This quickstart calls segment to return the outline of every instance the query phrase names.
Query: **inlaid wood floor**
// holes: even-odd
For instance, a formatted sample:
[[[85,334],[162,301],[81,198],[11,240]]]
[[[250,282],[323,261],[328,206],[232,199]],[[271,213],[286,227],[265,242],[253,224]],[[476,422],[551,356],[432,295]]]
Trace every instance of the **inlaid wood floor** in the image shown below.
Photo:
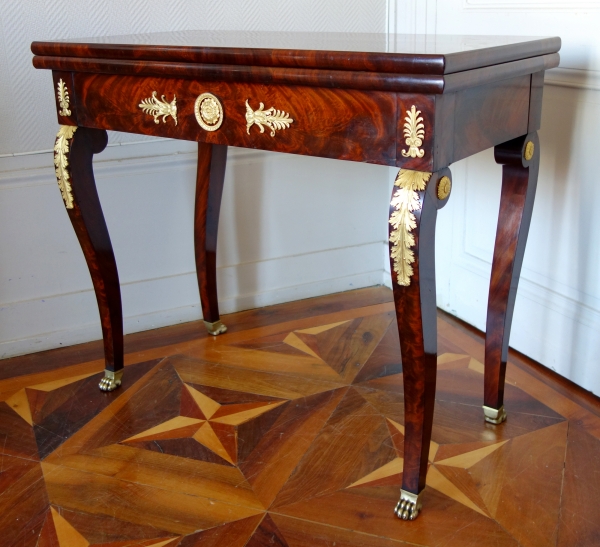
[[[0,521],[0,545],[8,547],[162,546],[167,547],[272,547],[529,546],[600,546],[600,406],[597,400],[521,362],[509,365],[506,394],[507,422],[497,427],[483,422],[483,346],[481,336],[445,316],[439,318],[438,392],[424,508],[417,521],[403,522],[393,515],[402,479],[403,393],[399,347],[390,290],[373,288],[225,316],[228,334],[213,338],[197,322],[126,337],[126,370],[122,388],[108,395],[97,388],[103,366],[99,342],[0,362]]]

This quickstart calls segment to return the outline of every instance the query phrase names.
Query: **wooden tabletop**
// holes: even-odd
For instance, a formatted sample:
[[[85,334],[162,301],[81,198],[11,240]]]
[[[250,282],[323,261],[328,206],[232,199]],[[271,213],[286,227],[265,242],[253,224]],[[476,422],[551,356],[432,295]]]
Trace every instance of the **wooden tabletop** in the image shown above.
[[[438,94],[555,67],[559,61],[560,37],[456,36],[432,36],[349,33],[305,33],[210,31],[183,31],[83,39],[71,41],[37,42],[32,43],[33,63],[36,68],[84,72],[149,76],[173,76],[181,78],[303,85],[322,87],[414,92]]]

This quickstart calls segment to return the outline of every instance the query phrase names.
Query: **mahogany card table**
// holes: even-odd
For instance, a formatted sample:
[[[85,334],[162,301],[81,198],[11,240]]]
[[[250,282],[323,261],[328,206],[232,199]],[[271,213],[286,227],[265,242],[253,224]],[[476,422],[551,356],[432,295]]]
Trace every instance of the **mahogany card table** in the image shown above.
[[[436,216],[451,196],[451,163],[494,146],[495,161],[502,165],[502,187],[490,285],[486,331],[484,389],[484,419],[498,425],[507,417],[502,403],[510,326],[535,195],[540,155],[537,131],[540,127],[544,71],[559,64],[560,38],[448,36],[390,36],[373,34],[261,33],[189,31],[60,42],[33,42],[34,67],[51,70],[59,127],[55,145],[56,175],[64,203],[86,259],[97,298],[103,332],[106,372],[99,388],[108,391],[120,386],[123,369],[123,325],[119,281],[113,250],[94,181],[92,158],[107,146],[106,129],[199,142],[195,210],[195,260],[204,321],[211,335],[227,332],[219,316],[216,280],[216,241],[228,145],[399,167],[391,198],[389,222],[390,263],[404,378],[405,435],[402,491],[394,513],[404,521],[418,516],[426,477],[434,408],[437,348],[434,247]]]

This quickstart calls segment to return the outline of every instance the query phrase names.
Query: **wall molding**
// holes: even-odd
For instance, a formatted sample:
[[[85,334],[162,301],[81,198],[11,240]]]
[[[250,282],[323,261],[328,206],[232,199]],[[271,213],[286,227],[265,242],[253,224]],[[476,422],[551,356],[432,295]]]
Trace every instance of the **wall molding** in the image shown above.
[[[522,276],[518,287],[513,326],[520,326],[511,330],[510,347],[532,358],[594,393],[599,394],[596,368],[572,367],[578,363],[594,360],[594,347],[600,327],[600,311],[570,297]],[[438,304],[440,308],[483,331],[485,327],[490,270],[482,261],[465,256],[459,257],[454,256],[451,275],[462,280],[462,284],[455,284],[450,300],[443,290],[438,290]],[[453,307],[452,300],[461,302],[460,308]]]
[[[578,321],[587,326],[597,326],[600,330],[600,303],[596,298],[597,307],[589,302],[592,298],[573,286],[561,283],[537,271],[529,269],[524,264],[519,280],[519,291],[524,287],[528,287],[527,292],[531,299],[542,305],[546,302],[559,302],[551,306],[552,310],[561,314],[571,320]],[[454,245],[453,261],[457,267],[467,270],[483,279],[489,286],[495,240],[495,236],[489,240],[489,244],[484,247],[472,238],[474,231],[467,228],[460,242]],[[480,183],[480,177],[476,176],[469,172],[469,159],[462,161],[461,168],[455,174],[456,178],[463,181],[464,200],[467,200],[469,195],[473,195],[476,189],[471,186]],[[478,224],[473,216],[478,214],[477,208],[474,203],[465,202],[462,216],[466,226]],[[499,207],[500,196],[496,198]],[[498,183],[497,189],[499,195],[500,191]],[[480,326],[485,329],[485,324]]]
[[[175,169],[182,170],[196,167],[197,153],[195,147],[186,142],[165,139],[138,143],[134,145],[108,147],[105,151],[94,157],[94,173],[97,178],[136,175],[169,171]],[[53,150],[0,157],[0,189],[28,186],[39,186],[56,184],[53,162]],[[228,165],[239,162],[262,161],[271,153],[261,150],[228,147]],[[283,160],[286,154],[279,154]]]
[[[574,320],[586,326],[600,329],[600,309],[581,301],[581,295],[567,293],[570,291],[561,291],[536,281],[529,273],[527,269],[523,269],[519,281],[518,294],[524,296],[540,305],[547,306],[549,310],[559,313],[570,320]],[[481,278],[488,287],[491,270],[491,263],[466,251],[461,256],[454,256],[455,266]],[[477,327],[485,329],[485,323]]]
[[[396,18],[395,23],[388,20],[387,33],[410,34],[436,34],[436,16],[437,2],[430,0],[405,0],[399,4],[398,0],[388,0],[387,11],[389,19],[394,13]]]
[[[463,0],[463,9],[468,10],[476,10],[529,11],[542,10],[546,11],[559,10],[569,10],[596,9],[600,8],[600,0],[576,0],[572,1],[564,0],[528,0],[524,1],[514,0]]]
[[[388,41],[388,52],[390,49],[389,42],[390,36],[397,34],[397,4],[396,0],[386,0],[386,33]]]
[[[382,240],[350,243],[345,246],[224,265],[217,269],[221,310],[223,314],[390,282],[381,259],[387,248],[387,242]],[[101,333],[94,292],[87,274],[82,290],[67,290],[20,300],[0,302],[0,318],[4,341],[0,342],[0,359],[100,339]],[[195,271],[184,271],[162,277],[151,278],[142,276],[121,284],[125,332],[130,333],[202,319]],[[94,171],[101,184],[112,178],[125,185],[151,173],[161,179],[168,173],[183,171],[194,173],[197,159],[196,144],[172,140],[161,140],[125,146],[112,146],[94,158]],[[56,186],[51,150],[44,153],[0,158],[0,200],[4,191],[18,192],[32,186]],[[291,155],[230,147],[228,153],[228,167],[285,161]],[[24,338],[22,325],[27,325]]]
[[[330,249],[309,253],[223,267],[217,269],[219,292],[226,295],[218,300],[222,316],[246,309],[256,308],[328,294],[384,284],[389,276],[382,268],[373,267],[345,276],[336,275],[335,271],[303,283],[299,280],[292,280],[287,285],[277,284],[275,271],[282,272],[314,270],[317,263],[323,265],[326,257],[329,263],[333,257],[335,263],[351,263],[377,266],[378,262],[372,258],[381,256],[381,247],[388,247],[386,242],[376,242],[337,249]],[[25,338],[8,340],[0,343],[0,359],[97,340],[102,338],[94,291],[90,289],[4,304],[0,307],[0,323],[8,325],[9,321],[18,321],[33,317],[42,325],[48,324],[47,317],[71,317],[78,312],[83,318],[90,315],[90,309],[97,320],[59,326],[56,330],[34,334]],[[124,313],[124,333],[128,334],[202,319],[195,272],[187,272],[161,278],[147,279],[121,284]],[[169,302],[175,305],[146,313],[127,313],[128,303],[145,294],[160,294],[162,302]],[[263,287],[253,291],[232,291],[242,279],[255,276],[257,271],[261,271],[274,282],[267,288]]]
[[[598,348],[597,334],[600,330],[600,302],[597,298],[578,289],[577,285],[561,283],[555,278],[547,277],[548,273],[529,269],[524,265],[520,278],[510,339],[510,346],[596,394],[600,394],[600,373],[593,365]],[[491,271],[491,253],[493,249],[493,237],[489,243],[489,249],[473,240],[474,230],[465,229],[466,209],[468,205],[467,198],[471,178],[467,159],[456,164],[453,173],[456,181],[455,196],[449,207],[450,217],[440,220],[447,225],[460,230],[460,237],[438,232],[445,244],[449,246],[450,252],[439,265],[444,273],[437,288],[438,307],[485,332],[488,295]],[[535,248],[529,248],[530,259],[535,256]],[[481,172],[478,171],[477,180],[481,183]]]
[[[545,72],[545,85],[579,89],[596,90],[600,90],[600,71],[577,69],[558,67]]]
[[[563,223],[566,232],[552,249],[555,256],[569,256],[577,251],[580,261],[572,267],[579,274],[570,279],[564,269],[555,272],[547,257],[548,249],[529,245],[526,260],[531,269],[524,267],[519,285],[510,340],[511,346],[588,390],[600,395],[600,370],[596,365],[600,342],[600,297],[592,280],[600,268],[597,254],[582,249],[579,241],[594,242],[598,226],[591,205],[597,201],[593,185],[594,131],[600,117],[600,109],[594,92],[600,90],[600,70],[597,66],[600,47],[596,29],[599,19],[600,0],[462,0],[451,2],[436,0],[407,0],[403,4],[395,0],[398,32],[437,34],[523,35],[539,34],[563,36],[562,66],[545,72],[546,92],[570,105],[569,112],[545,101],[542,128],[543,148],[554,152],[544,156],[543,174],[547,201],[543,215],[536,217],[537,229],[547,230],[557,222]],[[478,184],[488,184],[484,191],[471,193],[474,198],[471,209],[466,209],[467,160],[452,165],[455,183],[453,191],[454,197],[438,220],[436,252],[438,307],[485,331],[493,238],[487,250],[490,225],[483,216],[490,213],[485,204],[492,195],[492,188],[500,189],[498,176],[478,168]],[[573,195],[566,213],[553,215],[559,206],[558,201],[567,191]],[[561,137],[566,130],[570,134],[572,147],[566,151]],[[466,211],[475,212],[476,224],[467,224]],[[467,231],[478,227],[486,232],[476,235]],[[539,32],[531,31],[534,18]],[[577,220],[567,225],[566,218]]]

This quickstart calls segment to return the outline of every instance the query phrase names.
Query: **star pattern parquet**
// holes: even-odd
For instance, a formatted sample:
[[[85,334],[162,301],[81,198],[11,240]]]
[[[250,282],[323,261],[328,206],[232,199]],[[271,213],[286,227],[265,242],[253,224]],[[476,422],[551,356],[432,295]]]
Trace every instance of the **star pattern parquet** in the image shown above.
[[[404,431],[402,374],[391,295],[382,288],[312,300],[289,314],[284,305],[266,311],[229,315],[227,335],[215,338],[202,335],[171,339],[128,352],[123,387],[107,394],[96,389],[100,374],[96,363],[84,363],[0,380],[0,536],[5,547],[271,547],[517,546],[598,545],[600,536],[600,415],[510,364],[506,392],[507,422],[499,427],[483,422],[481,404],[483,386],[482,343],[441,319],[436,410],[423,512],[415,522],[402,522],[392,515],[402,481]],[[370,298],[381,303],[364,304]]]

